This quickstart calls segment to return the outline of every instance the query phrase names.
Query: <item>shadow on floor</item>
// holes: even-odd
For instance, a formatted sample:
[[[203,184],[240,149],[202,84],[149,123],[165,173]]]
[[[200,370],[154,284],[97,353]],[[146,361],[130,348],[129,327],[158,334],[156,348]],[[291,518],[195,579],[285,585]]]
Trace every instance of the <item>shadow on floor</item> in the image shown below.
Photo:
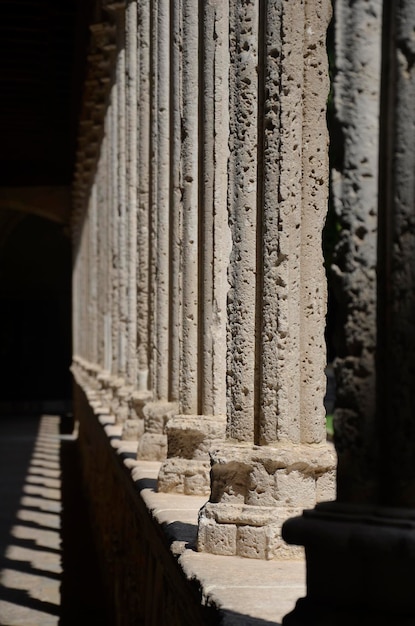
[[[73,422],[70,416],[44,415],[0,416],[0,626],[25,626],[35,624],[46,626],[70,626],[87,621],[105,626],[112,626],[113,622],[104,603],[105,595],[102,588],[87,512],[87,504],[83,498],[77,440],[73,435]]]
[[[101,581],[97,558],[94,548],[92,532],[89,524],[87,504],[82,492],[81,470],[77,439],[73,435],[73,420],[71,416],[66,416],[61,419],[61,439],[60,458],[62,474],[62,512],[61,516],[62,558],[61,611],[60,626],[72,626],[76,623],[83,623],[100,624],[100,626],[112,626],[112,621],[109,616],[109,610],[104,601],[105,595]]]

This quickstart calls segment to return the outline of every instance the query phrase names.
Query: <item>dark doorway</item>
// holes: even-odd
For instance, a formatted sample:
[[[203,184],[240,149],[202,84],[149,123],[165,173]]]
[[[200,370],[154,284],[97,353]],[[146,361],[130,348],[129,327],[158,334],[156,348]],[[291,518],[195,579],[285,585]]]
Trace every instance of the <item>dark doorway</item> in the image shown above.
[[[13,225],[0,242],[0,405],[46,401],[67,400],[71,397],[71,386],[69,369],[71,356],[71,258],[70,241],[62,226],[34,215],[23,214],[8,221]]]

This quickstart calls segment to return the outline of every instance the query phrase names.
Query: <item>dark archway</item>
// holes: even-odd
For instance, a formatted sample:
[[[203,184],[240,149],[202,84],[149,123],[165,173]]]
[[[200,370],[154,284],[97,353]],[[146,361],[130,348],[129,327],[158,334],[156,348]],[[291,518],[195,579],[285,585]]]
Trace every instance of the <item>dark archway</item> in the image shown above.
[[[62,226],[34,215],[23,215],[18,219],[10,213],[8,233],[0,242],[0,407],[5,405],[6,409],[23,403],[26,409],[32,403],[35,410],[41,407],[41,402],[68,400],[72,394],[69,370],[71,355],[71,260],[70,241]]]

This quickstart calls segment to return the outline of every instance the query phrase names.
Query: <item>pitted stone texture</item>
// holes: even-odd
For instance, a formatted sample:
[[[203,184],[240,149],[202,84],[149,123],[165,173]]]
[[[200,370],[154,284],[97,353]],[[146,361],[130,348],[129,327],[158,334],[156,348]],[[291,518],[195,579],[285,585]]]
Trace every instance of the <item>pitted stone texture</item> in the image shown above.
[[[167,455],[167,436],[163,434],[151,433],[144,433],[138,443],[137,454],[137,459],[148,460],[156,460],[160,461],[165,459]]]
[[[325,493],[329,495],[331,482],[331,497],[335,498],[334,472],[336,465],[336,458],[333,447],[329,444],[305,445],[284,444],[277,448],[254,446],[237,446],[227,445],[211,450],[212,502],[242,502],[246,504],[269,506],[314,506],[316,502],[316,482],[324,476],[327,476]]]
[[[143,409],[146,404],[151,401],[152,396],[151,392],[145,391],[134,391],[127,397],[128,407],[128,417],[123,426],[123,430],[122,439],[127,440],[139,440],[144,435],[145,429],[145,422],[143,413]]]
[[[281,531],[282,525],[286,518],[293,515],[298,515],[301,509],[295,508],[251,507],[234,504],[221,504],[207,503],[202,509],[199,516],[198,550],[215,554],[239,555],[246,558],[265,559],[291,559],[302,558],[303,549],[287,545],[281,537]]]
[[[143,404],[141,411],[143,416],[144,424],[144,433],[138,442],[137,458],[145,460],[164,460],[167,456],[167,436],[165,432],[166,425],[168,421],[177,411],[177,404],[167,402],[157,401]]]
[[[166,425],[169,419],[172,418],[177,411],[177,404],[172,402],[155,401],[157,402],[149,402],[143,405],[142,409],[142,413],[145,423],[145,433],[152,433],[165,434]]]
[[[323,498],[330,500],[335,499],[335,474],[336,458],[332,444],[302,445],[284,444],[277,448],[238,445],[234,446],[228,444],[211,451],[211,499],[201,511],[199,521],[199,549],[216,554],[215,531],[221,538],[224,525],[236,526],[235,537],[235,554],[250,558],[298,558],[302,552],[301,548],[287,546],[281,537],[281,526],[288,517],[298,514],[304,508],[312,508]]]
[[[198,459],[209,460],[209,449],[216,441],[216,444],[224,439],[225,435],[226,420],[225,416],[183,415],[176,415],[166,424],[166,433],[168,437],[168,457],[178,457],[184,459]]]
[[[379,216],[385,236],[381,243],[379,263],[381,275],[379,326],[378,363],[381,394],[379,414],[383,436],[381,454],[384,480],[381,489],[381,500],[388,505],[411,508],[415,506],[415,383],[415,329],[414,325],[415,303],[415,187],[414,183],[415,161],[415,113],[414,109],[415,85],[415,4],[407,0],[386,7],[390,18],[385,25],[389,49],[387,53],[391,64],[390,73],[384,82],[389,108],[381,135],[386,138],[387,154],[382,155],[390,168],[382,198],[387,207]]]
[[[138,441],[144,434],[144,420],[136,419],[132,419],[128,418],[123,425],[122,435],[122,439],[128,441]]]
[[[119,408],[120,401],[119,394],[120,390],[125,386],[125,380],[121,377],[111,376],[109,382],[108,387],[111,393],[110,404],[110,408],[112,412],[115,416]]]
[[[334,251],[331,278],[338,307],[335,343],[337,357],[335,362],[336,384],[335,439],[339,457],[338,485],[340,498],[353,501],[367,501],[375,496],[377,489],[376,431],[375,422],[375,367],[377,299],[377,245],[379,105],[380,99],[381,41],[382,4],[376,0],[358,0],[352,4],[346,0],[338,0],[335,5],[336,69],[334,88],[336,117],[341,129],[342,144],[342,161],[332,173],[332,185],[335,211],[339,228],[339,239]]]
[[[168,492],[182,493],[188,495],[204,495],[208,496],[210,493],[210,461],[182,459],[178,458],[168,458],[162,465],[158,478],[158,492]]]
[[[209,451],[212,446],[224,441],[226,428],[226,416],[182,415],[177,415],[167,422],[166,430],[168,441],[168,457],[161,467],[158,485],[159,490],[165,492],[173,491],[183,493],[205,495],[210,495],[210,462]]]
[[[121,386],[117,391],[117,395],[118,405],[114,412],[117,422],[123,424],[128,419],[129,415],[129,400],[133,390],[132,386]],[[115,401],[114,406],[115,408]]]

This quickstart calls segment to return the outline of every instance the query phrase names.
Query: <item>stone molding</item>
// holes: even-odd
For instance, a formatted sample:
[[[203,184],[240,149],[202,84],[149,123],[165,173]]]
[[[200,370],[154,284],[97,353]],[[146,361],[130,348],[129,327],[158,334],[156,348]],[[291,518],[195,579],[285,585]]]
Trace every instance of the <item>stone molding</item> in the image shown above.
[[[216,554],[233,554],[253,558],[295,558],[299,553],[298,548],[287,546],[280,536],[283,521],[305,508],[314,507],[319,501],[335,499],[335,479],[336,455],[331,444],[302,445],[282,444],[278,447],[263,446],[233,445],[229,443],[211,451],[211,499],[200,512],[198,548]]]
[[[226,416],[188,415],[176,415],[167,422],[166,429],[168,444],[167,458],[162,464],[158,478],[158,487],[160,492],[173,492],[191,495],[210,495],[210,462],[209,451],[212,446],[224,441],[226,429]]]

